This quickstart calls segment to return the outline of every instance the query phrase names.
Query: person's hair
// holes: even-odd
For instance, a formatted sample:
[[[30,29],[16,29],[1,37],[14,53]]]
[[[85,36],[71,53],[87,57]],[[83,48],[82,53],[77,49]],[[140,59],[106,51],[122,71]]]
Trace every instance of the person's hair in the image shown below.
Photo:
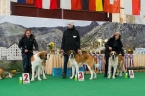
[[[118,40],[121,40],[121,34],[119,34],[119,36]],[[115,39],[115,33],[112,38]]]
[[[30,29],[26,29],[22,37],[26,37],[26,33],[28,30],[31,34],[31,30]]]

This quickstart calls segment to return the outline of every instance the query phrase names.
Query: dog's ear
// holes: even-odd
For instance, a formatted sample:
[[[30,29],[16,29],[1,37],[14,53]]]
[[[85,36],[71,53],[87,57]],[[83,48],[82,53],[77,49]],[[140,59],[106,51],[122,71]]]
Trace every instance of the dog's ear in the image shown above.
[[[72,50],[74,55],[75,53],[76,55],[76,51]]]
[[[69,55],[71,51],[72,50],[68,50],[67,53],[67,55]]]
[[[112,50],[109,55],[110,57],[112,53]]]
[[[39,54],[38,52],[38,57],[40,57],[40,59],[43,59],[43,53],[41,51]]]
[[[118,55],[116,51],[115,52],[115,57],[119,56]]]

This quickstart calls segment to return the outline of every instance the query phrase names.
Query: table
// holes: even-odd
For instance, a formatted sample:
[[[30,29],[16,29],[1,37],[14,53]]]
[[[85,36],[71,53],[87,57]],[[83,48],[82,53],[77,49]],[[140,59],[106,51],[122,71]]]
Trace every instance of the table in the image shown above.
[[[48,60],[46,60],[45,72],[46,74],[51,75],[52,74],[52,70],[53,68],[63,68],[64,58],[63,57],[61,58],[61,55],[60,54],[51,54]],[[69,61],[67,67],[69,68],[69,67],[71,67]],[[103,66],[102,69],[104,70],[104,60],[103,60]],[[99,64],[99,60],[97,60]],[[103,55],[103,56],[105,56]],[[104,58],[104,57],[103,57]]]
[[[62,56],[62,59],[60,54],[50,54],[50,56],[48,60],[46,60],[46,64],[45,69],[46,74],[50,74],[48,75],[52,74],[52,69],[55,68],[63,68],[64,59]],[[68,67],[70,67],[70,65],[68,62]]]
[[[45,69],[46,74],[47,74],[51,75],[52,73],[52,69],[55,68],[63,68],[64,59],[62,56],[62,59],[60,54],[51,54],[48,60],[46,60],[46,64]],[[134,54],[133,57],[133,65],[134,63],[133,67],[145,66],[145,55],[143,54]],[[102,71],[104,72],[105,67],[104,69],[105,65],[105,61],[103,58],[102,62],[103,60],[102,68],[103,70]],[[130,67],[130,58],[128,58],[128,67]],[[66,67],[71,67],[68,61],[68,66]],[[104,59],[104,54],[102,54],[102,55]],[[97,60],[99,64],[99,59],[97,59]],[[126,61],[125,58],[124,61]],[[128,53],[127,55],[129,55]],[[126,62],[125,63],[126,65]]]

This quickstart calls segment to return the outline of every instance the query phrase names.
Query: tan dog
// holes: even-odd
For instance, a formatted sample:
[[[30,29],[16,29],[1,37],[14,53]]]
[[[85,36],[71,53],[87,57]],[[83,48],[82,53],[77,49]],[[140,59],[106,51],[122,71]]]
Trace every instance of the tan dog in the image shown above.
[[[15,75],[16,74],[8,73],[8,76],[5,76],[5,74],[4,70],[0,68],[0,80],[4,78],[13,78],[11,77]]]
[[[31,81],[34,81],[34,78],[37,77],[38,74],[38,80],[40,81],[41,80],[40,75],[41,69],[43,72],[42,71],[43,77],[43,79],[47,79],[44,72],[44,63],[47,59],[47,53],[44,51],[37,53],[31,57],[32,73],[32,76]],[[35,74],[36,71],[36,76]],[[34,75],[35,75],[35,76],[34,77]]]
[[[74,78],[75,74],[77,77],[77,73],[79,72],[79,64],[86,64],[88,68],[90,71],[91,75],[90,80],[94,79],[92,78],[97,78],[96,75],[94,68],[94,67],[97,68],[95,67],[99,68],[99,63],[98,65],[96,60],[92,55],[84,53],[85,54],[75,54],[77,53],[73,50],[69,50],[68,53],[70,64],[72,67],[72,77],[71,75],[70,79]],[[75,73],[75,68],[76,69],[76,75]]]
[[[4,72],[0,67],[0,79],[5,78]]]
[[[120,72],[120,76],[122,76],[122,70],[124,62],[124,61],[122,56],[117,54],[116,51],[112,51],[110,52],[109,63],[109,68],[108,72],[109,70],[108,74],[109,72],[108,78],[112,77],[111,76],[111,68],[113,67],[114,68],[113,73],[113,74],[112,78],[115,79],[116,70],[118,69],[118,72]]]

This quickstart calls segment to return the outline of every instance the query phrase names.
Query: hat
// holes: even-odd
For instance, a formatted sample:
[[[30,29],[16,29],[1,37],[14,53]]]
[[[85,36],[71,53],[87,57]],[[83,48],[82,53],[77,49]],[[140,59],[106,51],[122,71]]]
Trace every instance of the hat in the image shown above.
[[[115,32],[114,35],[117,34],[121,35],[121,33],[119,32]]]
[[[67,24],[74,25],[74,22],[70,20],[69,20]]]

